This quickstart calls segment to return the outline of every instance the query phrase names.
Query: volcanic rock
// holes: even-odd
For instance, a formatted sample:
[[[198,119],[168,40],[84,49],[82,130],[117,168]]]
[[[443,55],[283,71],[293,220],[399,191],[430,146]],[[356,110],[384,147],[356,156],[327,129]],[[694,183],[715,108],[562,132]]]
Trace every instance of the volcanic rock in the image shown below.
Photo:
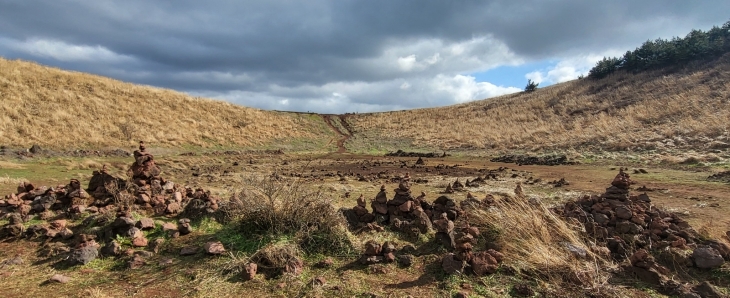
[[[224,253],[225,249],[223,245],[220,241],[217,241],[213,242],[207,242],[204,246],[206,253],[213,255],[220,255]]]
[[[699,247],[694,250],[692,254],[692,257],[696,266],[699,268],[706,269],[716,268],[720,267],[724,263],[724,259],[717,250],[713,248],[708,246]]]
[[[74,265],[79,264],[85,265],[97,258],[99,253],[95,246],[85,246],[78,249],[74,250],[69,258],[70,263]]]
[[[69,282],[71,279],[72,278],[59,274],[54,274],[48,281],[60,283],[64,284]]]

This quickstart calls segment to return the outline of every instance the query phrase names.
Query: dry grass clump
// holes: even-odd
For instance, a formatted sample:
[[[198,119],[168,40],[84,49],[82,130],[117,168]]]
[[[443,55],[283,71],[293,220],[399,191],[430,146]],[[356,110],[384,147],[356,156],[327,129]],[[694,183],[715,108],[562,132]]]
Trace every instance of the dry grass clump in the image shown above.
[[[292,236],[305,252],[313,253],[347,254],[352,252],[353,247],[344,217],[333,206],[330,198],[326,197],[321,189],[311,190],[304,188],[305,184],[296,180],[290,181],[280,180],[271,175],[260,177],[253,176],[244,178],[243,189],[232,196],[228,204],[222,208],[223,222],[232,222],[239,225],[241,232],[256,235],[266,235],[274,238],[284,235]]]
[[[192,145],[205,147],[223,145],[254,146],[267,144],[273,140],[307,138],[332,137],[321,118],[289,113],[267,111],[244,107],[220,101],[197,98],[175,91],[128,83],[89,74],[67,71],[18,60],[7,60],[0,57],[0,85],[2,89],[0,104],[0,139],[7,145],[28,147],[35,143],[48,148],[124,147],[131,146],[141,139],[157,146],[172,146]]]
[[[512,198],[497,199],[495,205],[485,210],[481,209],[470,211],[469,220],[476,226],[486,227],[488,237],[497,242],[505,256],[505,263],[554,284],[579,285],[583,288],[591,288],[596,289],[606,284],[608,277],[604,269],[610,264],[605,258],[590,251],[590,245],[575,228],[558,217],[545,206],[537,200],[528,200],[522,197]],[[569,246],[585,252],[585,257],[580,257],[569,250]]]
[[[13,162],[0,160],[0,169],[22,169],[26,168],[21,164],[18,164]]]
[[[29,182],[29,180],[24,178],[12,178],[6,175],[5,177],[0,176],[0,184],[19,184],[23,182]]]
[[[85,159],[80,161],[66,160],[61,162],[61,164],[65,166],[67,171],[68,170],[83,170],[98,169],[102,167],[102,164],[96,161],[88,159]]]
[[[289,243],[272,243],[260,249],[250,257],[250,260],[256,263],[262,268],[271,269],[278,269],[286,267],[290,262],[301,259],[302,253],[297,245]]]

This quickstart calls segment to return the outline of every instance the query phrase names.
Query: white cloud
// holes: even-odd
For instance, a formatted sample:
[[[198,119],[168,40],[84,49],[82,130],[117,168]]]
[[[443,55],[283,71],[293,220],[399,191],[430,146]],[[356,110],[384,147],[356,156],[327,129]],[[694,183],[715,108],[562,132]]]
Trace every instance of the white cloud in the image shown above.
[[[0,44],[14,50],[38,57],[50,58],[61,61],[68,62],[92,62],[113,63],[128,62],[134,60],[132,57],[118,54],[102,46],[76,45],[67,43],[62,41],[46,39],[30,39],[23,41],[5,38],[1,38]]]
[[[554,66],[546,70],[539,70],[531,72],[525,75],[525,78],[530,79],[538,83],[555,84],[575,79],[582,75],[587,75],[588,71],[594,66],[596,62],[607,56],[622,56],[621,52],[617,50],[607,50],[600,54],[594,54],[582,55],[561,60]]]
[[[541,72],[537,71],[533,71],[525,75],[525,78],[531,80],[536,83],[542,83],[543,79],[543,76]]]
[[[399,66],[401,70],[406,72],[411,71],[416,63],[416,59],[415,55],[410,55],[406,57],[399,57],[397,61]]]
[[[456,103],[460,103],[502,95],[522,91],[518,88],[514,87],[502,87],[486,82],[476,82],[475,78],[471,76],[457,75],[452,77],[448,77],[443,75],[438,75],[434,80],[434,87],[435,91],[445,92],[451,95],[452,101]]]
[[[391,78],[404,76],[415,77],[432,77],[439,74],[452,75],[485,71],[503,65],[518,65],[525,61],[512,52],[504,43],[489,36],[475,36],[470,39],[459,41],[451,41],[435,38],[431,38],[411,40],[392,40],[379,55],[373,58],[358,59],[352,66],[380,77]]]
[[[477,82],[474,77],[462,75],[449,76],[445,75],[438,75],[434,77],[410,79],[410,82],[405,82],[401,79],[373,82],[344,82],[330,83],[320,86],[311,85],[295,87],[289,87],[276,85],[270,86],[267,90],[259,92],[236,91],[224,92],[197,92],[192,95],[215,98],[230,101],[235,103],[264,109],[283,110],[312,111],[327,113],[360,112],[369,112],[408,109],[424,107],[449,105],[487,98],[520,91],[520,88],[498,86],[485,82]]]

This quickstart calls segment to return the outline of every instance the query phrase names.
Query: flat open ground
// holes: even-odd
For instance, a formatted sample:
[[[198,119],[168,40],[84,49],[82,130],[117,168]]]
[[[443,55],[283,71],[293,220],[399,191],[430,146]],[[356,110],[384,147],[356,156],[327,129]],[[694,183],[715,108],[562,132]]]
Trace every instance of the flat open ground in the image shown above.
[[[160,253],[147,259],[148,264],[140,269],[128,269],[123,259],[108,258],[97,259],[86,265],[64,266],[62,260],[45,257],[50,247],[44,242],[29,240],[5,241],[0,244],[0,261],[18,256],[24,260],[22,265],[0,266],[0,285],[4,297],[50,296],[61,297],[177,297],[303,296],[388,297],[448,297],[459,291],[484,296],[509,296],[515,284],[527,282],[536,288],[559,294],[560,290],[518,274],[500,273],[483,277],[446,275],[437,264],[442,249],[429,244],[426,238],[412,239],[387,230],[382,233],[366,233],[352,236],[357,247],[369,240],[392,240],[401,245],[412,244],[423,250],[412,267],[404,268],[394,264],[363,266],[356,263],[357,253],[338,256],[306,255],[304,274],[243,282],[237,275],[228,273],[224,269],[235,257],[249,255],[272,239],[241,239],[230,227],[207,218],[193,223],[195,232],[186,236],[167,240]],[[160,149],[155,161],[163,170],[162,177],[180,184],[204,188],[225,199],[239,190],[246,177],[277,174],[285,181],[299,181],[310,189],[321,189],[337,208],[355,206],[357,197],[373,198],[384,184],[390,197],[398,184],[394,178],[410,174],[414,196],[423,191],[430,202],[441,195],[447,184],[483,176],[491,170],[502,168],[495,180],[448,195],[458,201],[465,199],[468,191],[479,199],[489,194],[512,195],[517,182],[521,182],[527,196],[537,198],[549,206],[557,206],[585,195],[602,193],[621,167],[627,167],[630,174],[641,167],[647,174],[631,174],[635,184],[630,193],[639,195],[638,187],[644,186],[654,205],[679,214],[698,230],[720,240],[730,227],[730,184],[706,181],[708,176],[722,167],[688,167],[673,165],[646,167],[638,163],[606,161],[571,165],[522,165],[490,162],[487,157],[457,156],[424,159],[425,165],[416,165],[417,158],[358,155],[343,153],[319,154],[279,154],[248,152],[165,152]],[[3,159],[0,164],[0,194],[14,193],[18,182],[30,181],[37,185],[65,185],[70,178],[78,178],[86,185],[93,171],[106,164],[113,175],[123,176],[132,159],[123,157],[36,157],[28,159]],[[646,297],[661,296],[653,289],[635,280],[613,279],[615,291],[612,295]],[[232,254],[216,257],[202,255],[179,256],[180,247],[199,245],[211,240],[220,240]],[[715,285],[727,287],[730,280],[728,268],[721,268],[708,275]],[[69,284],[47,283],[48,278],[56,272],[73,278]],[[326,257],[333,257],[335,266],[324,269],[311,266]],[[570,184],[556,187],[548,183],[563,178]],[[315,277],[324,277],[325,285],[312,282]],[[158,217],[159,221],[174,222],[174,218]],[[28,224],[41,222],[32,218]]]

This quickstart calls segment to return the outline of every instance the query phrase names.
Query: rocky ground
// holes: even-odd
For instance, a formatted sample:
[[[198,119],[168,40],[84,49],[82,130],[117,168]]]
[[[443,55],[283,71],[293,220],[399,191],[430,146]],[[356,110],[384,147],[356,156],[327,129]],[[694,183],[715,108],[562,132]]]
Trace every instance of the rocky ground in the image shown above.
[[[724,178],[724,174],[643,167],[619,163],[615,166],[575,164],[564,158],[494,160],[403,152],[386,157],[344,154],[313,156],[272,151],[189,152],[154,156],[144,148],[125,155],[124,167],[108,162],[119,156],[97,155],[98,169],[73,169],[80,173],[58,186],[43,186],[54,179],[42,175],[0,185],[6,194],[1,201],[0,281],[7,297],[44,296],[90,296],[94,297],[139,296],[367,296],[460,297],[543,296],[641,296],[724,297],[730,294],[730,261],[727,183],[708,176]],[[552,236],[536,234],[532,239],[535,251],[515,249],[509,229],[539,229],[510,216],[515,209],[541,219]],[[37,164],[53,165],[56,161],[39,153],[7,157],[8,176]],[[265,216],[293,223],[267,226]],[[259,206],[268,206],[277,211],[261,217]]]

